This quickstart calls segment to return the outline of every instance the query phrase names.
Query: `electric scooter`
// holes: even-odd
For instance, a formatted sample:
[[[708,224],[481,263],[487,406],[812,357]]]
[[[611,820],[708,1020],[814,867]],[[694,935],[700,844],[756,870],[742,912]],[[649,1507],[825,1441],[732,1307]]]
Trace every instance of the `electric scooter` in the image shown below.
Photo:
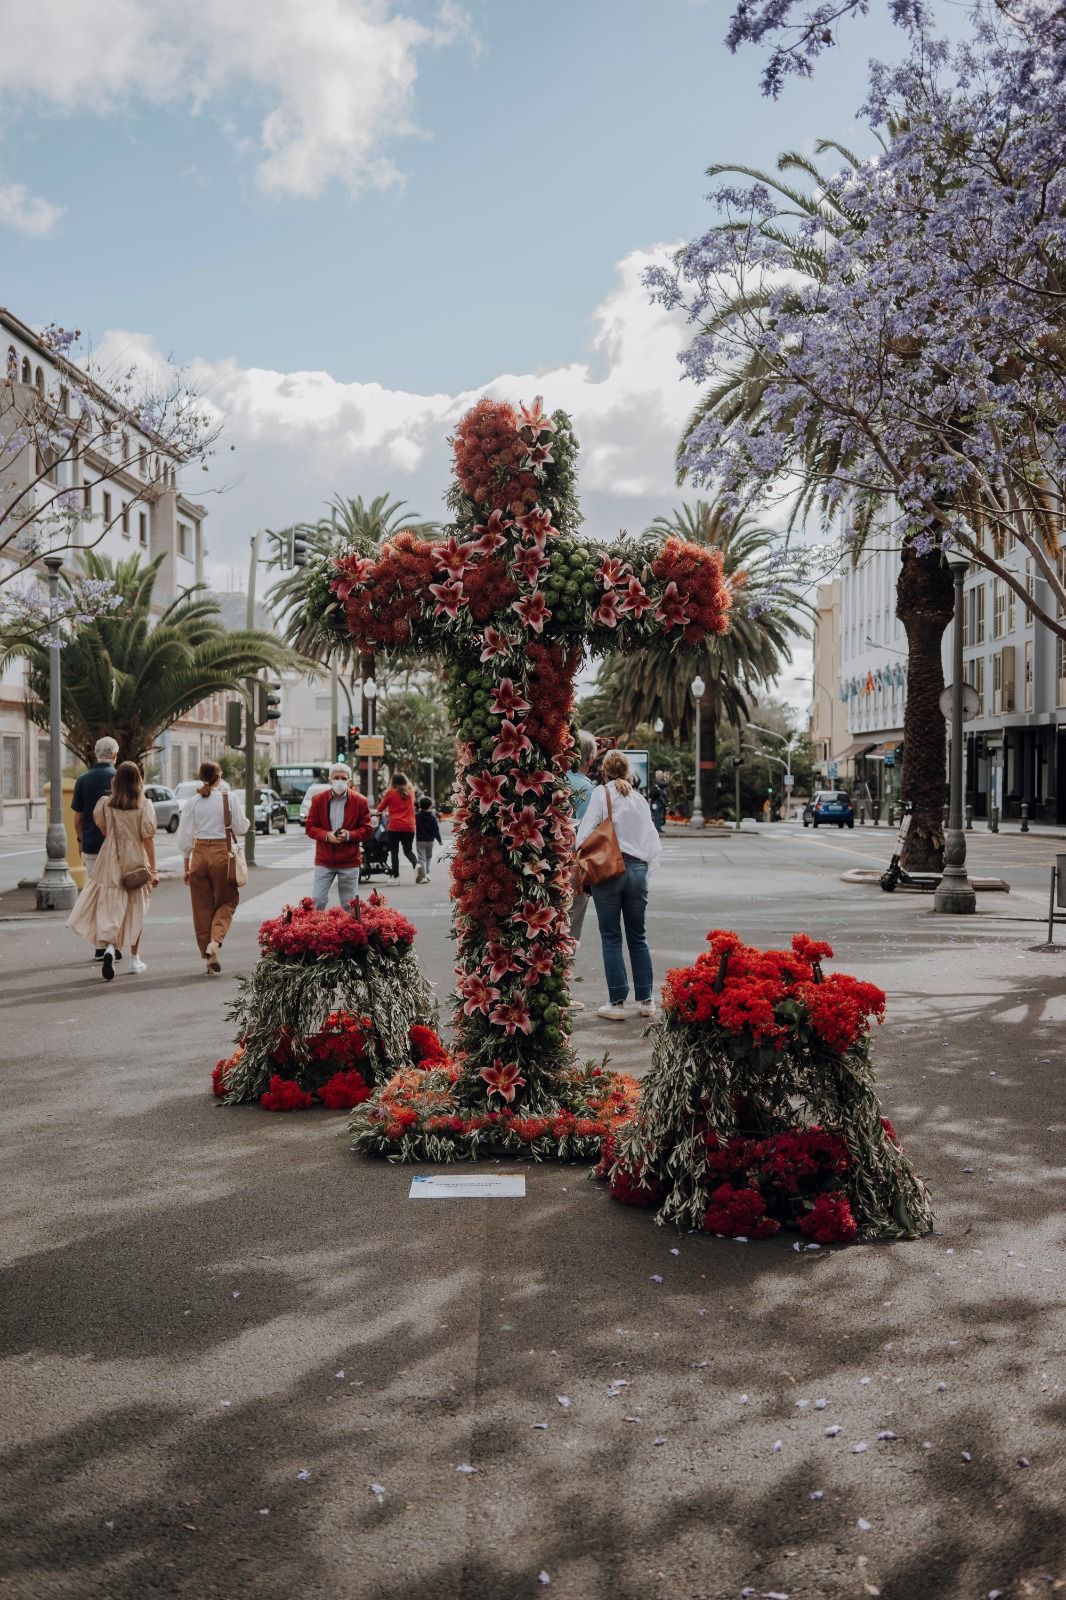
[[[901,859],[906,839],[910,829],[912,820],[912,804],[908,802],[903,805],[896,847],[889,866],[880,878],[880,886],[885,893],[893,893],[898,885],[922,891],[934,891],[941,880],[937,874],[913,875],[902,868]]]

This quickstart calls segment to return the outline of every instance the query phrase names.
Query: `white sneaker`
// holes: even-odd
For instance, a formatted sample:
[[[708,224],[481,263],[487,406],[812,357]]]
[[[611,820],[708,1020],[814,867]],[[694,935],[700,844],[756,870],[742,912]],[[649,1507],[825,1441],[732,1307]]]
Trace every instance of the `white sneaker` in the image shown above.
[[[597,1008],[597,1015],[606,1019],[623,1022],[627,1019],[628,1014],[623,1003],[616,1005],[608,1003]]]
[[[131,962],[129,970],[131,974],[139,974],[144,973],[147,969],[146,963],[137,956],[133,956]]]
[[[639,1015],[643,1018],[655,1018],[657,1011],[654,1001],[637,1002],[637,1008]]]
[[[105,948],[104,955],[102,959],[102,978],[109,983],[114,977],[114,964],[116,957],[115,947],[109,943]]]
[[[415,880],[417,884],[421,884],[425,879],[426,876],[424,867],[420,862],[416,868],[416,873]]]
[[[577,1011],[586,1009],[583,1001],[577,998],[571,997],[568,1002],[568,1008],[573,1011]]]

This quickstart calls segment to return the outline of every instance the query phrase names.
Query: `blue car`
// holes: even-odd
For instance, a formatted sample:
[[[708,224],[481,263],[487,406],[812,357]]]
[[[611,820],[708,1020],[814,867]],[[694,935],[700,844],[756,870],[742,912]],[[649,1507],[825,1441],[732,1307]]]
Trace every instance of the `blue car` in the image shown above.
[[[816,792],[806,806],[803,813],[803,825],[817,827],[821,824],[835,823],[840,828],[846,827],[853,828],[855,815],[851,799],[847,792],[840,790],[827,790]]]

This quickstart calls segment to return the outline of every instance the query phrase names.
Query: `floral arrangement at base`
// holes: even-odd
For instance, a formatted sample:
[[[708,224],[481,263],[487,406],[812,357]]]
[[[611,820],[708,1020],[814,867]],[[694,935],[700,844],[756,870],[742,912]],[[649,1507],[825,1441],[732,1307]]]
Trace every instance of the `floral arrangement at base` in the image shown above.
[[[931,1231],[933,1216],[926,1188],[911,1168],[873,1090],[869,1024],[884,1015],[885,994],[875,986],[844,974],[823,975],[822,962],[833,957],[830,946],[797,933],[788,951],[755,949],[730,932],[715,930],[707,935],[710,947],[692,966],[668,972],[663,991],[663,1021],[656,1027],[652,1070],[642,1083],[634,1117],[606,1140],[596,1174],[609,1181],[613,1197],[623,1204],[656,1210],[656,1221],[730,1237],[766,1238],[791,1225],[819,1244],[918,1237]]]
[[[318,1101],[334,1109],[350,1109],[369,1099],[374,1087],[411,1063],[442,1065],[449,1057],[436,1032],[437,1006],[412,949],[416,929],[374,892],[366,900],[356,897],[348,907],[317,911],[309,898],[261,925],[259,936],[261,955],[252,977],[239,980],[237,998],[228,1011],[239,1027],[235,1052],[216,1066],[212,1075],[213,1092],[227,1105],[257,1101],[267,1110],[302,1109]]]
[[[586,1160],[599,1158],[606,1143],[634,1113],[640,1087],[633,1077],[596,1066],[572,1067],[554,1080],[552,1101],[537,1108],[513,1103],[523,1082],[513,1066],[500,1063],[482,1070],[488,1103],[475,1106],[462,1103],[462,1067],[456,1062],[425,1057],[419,1065],[397,1073],[370,1100],[358,1107],[350,1125],[354,1150],[361,1153],[385,1155],[389,1160],[450,1162],[502,1154],[521,1155],[536,1160]]]

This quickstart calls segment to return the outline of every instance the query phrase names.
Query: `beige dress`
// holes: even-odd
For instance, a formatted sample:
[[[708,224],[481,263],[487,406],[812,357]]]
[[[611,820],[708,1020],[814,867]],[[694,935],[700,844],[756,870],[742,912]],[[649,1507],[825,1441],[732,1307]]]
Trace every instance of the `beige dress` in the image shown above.
[[[150,897],[148,886],[127,892],[121,882],[124,872],[141,862],[147,865],[143,841],[156,833],[154,805],[145,797],[139,810],[115,810],[106,796],[96,804],[92,819],[105,835],[103,846],[96,859],[92,875],[79,895],[66,926],[98,948],[111,944],[126,950],[140,941]]]

